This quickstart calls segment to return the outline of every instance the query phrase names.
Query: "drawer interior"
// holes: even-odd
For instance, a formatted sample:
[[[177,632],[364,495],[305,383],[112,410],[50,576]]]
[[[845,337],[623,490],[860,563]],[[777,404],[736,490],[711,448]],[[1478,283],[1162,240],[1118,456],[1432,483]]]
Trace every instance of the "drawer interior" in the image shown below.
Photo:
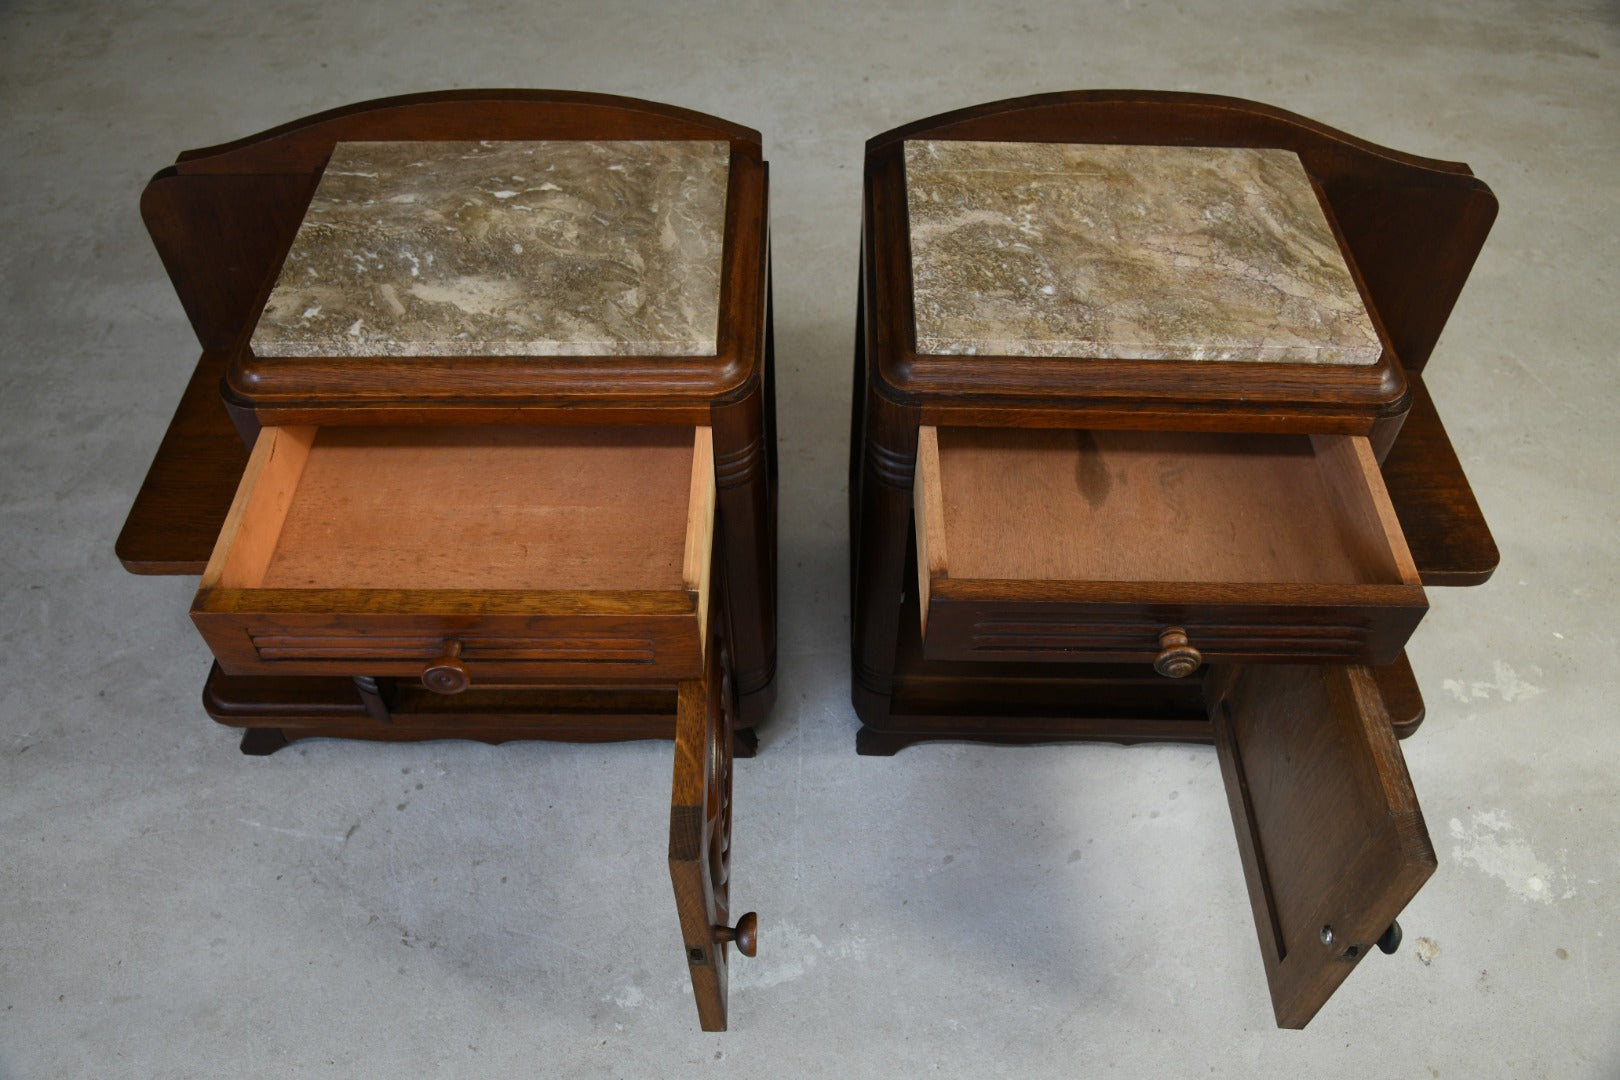
[[[202,584],[225,589],[676,591],[697,587],[706,574],[713,509],[713,471],[708,428],[572,427],[288,427],[265,428]]]
[[[1108,582],[1419,584],[1416,572],[1366,439],[1354,436],[1100,430],[923,428],[920,434],[916,492],[920,579],[926,606],[930,579]]]

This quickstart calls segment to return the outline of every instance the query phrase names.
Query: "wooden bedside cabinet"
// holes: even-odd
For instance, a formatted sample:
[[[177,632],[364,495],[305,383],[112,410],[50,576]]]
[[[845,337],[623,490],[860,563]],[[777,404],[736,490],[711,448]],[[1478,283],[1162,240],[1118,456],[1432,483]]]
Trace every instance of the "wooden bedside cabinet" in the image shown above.
[[[676,739],[668,859],[702,1026],[724,1029],[727,949],[754,954],[754,915],[729,924],[731,755],[753,753],[755,727],[770,707],[775,659],[776,478],[765,167],[757,133],[704,115],[623,98],[539,91],[467,91],[388,99],[322,114],[228,145],[187,153],[148,184],[141,208],[204,351],[117,544],[120,558],[135,573],[202,573],[191,616],[216,657],[203,700],[216,721],[246,729],[242,749],[263,754],[298,738]]]
[[[1419,375],[1496,213],[1494,197],[1464,166],[1403,156],[1264,105],[1199,95],[1093,91],[999,102],[902,127],[868,142],[850,472],[854,690],[861,753],[890,753],[921,739],[1199,741],[1218,746],[1279,1025],[1302,1027],[1371,946],[1398,943],[1396,916],[1434,869],[1434,857],[1395,737],[1418,725],[1424,707],[1402,650],[1427,608],[1425,585],[1482,583],[1496,566],[1496,550]]]

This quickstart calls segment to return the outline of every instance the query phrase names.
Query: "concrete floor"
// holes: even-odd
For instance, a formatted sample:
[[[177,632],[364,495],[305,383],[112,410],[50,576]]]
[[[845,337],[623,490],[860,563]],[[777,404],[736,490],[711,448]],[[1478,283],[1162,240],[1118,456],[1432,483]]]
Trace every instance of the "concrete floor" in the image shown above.
[[[1620,1074],[1620,805],[1613,689],[1616,499],[1620,244],[1620,11],[1613,3],[1249,4],[982,2],[929,11],[923,5],[298,3],[12,3],[0,16],[0,585],[0,1078],[241,1076],[1017,1076],[1615,1077]],[[1405,749],[1442,865],[1403,917],[1408,943],[1395,957],[1370,956],[1305,1033],[1275,1030],[1214,753],[1198,747],[914,748],[892,759],[857,759],[847,682],[843,471],[862,139],[947,108],[1040,90],[1114,86],[1194,89],[1264,99],[1401,150],[1469,162],[1500,196],[1502,215],[1430,367],[1430,383],[1501,547],[1503,568],[1484,589],[1431,591],[1432,609],[1410,651],[1430,715]],[[697,1032],[663,862],[669,746],[306,744],[266,759],[246,759],[197,704],[208,655],[184,614],[195,582],[124,575],[111,546],[197,350],[135,210],[142,184],[181,149],[218,142],[343,102],[420,89],[479,85],[569,87],[661,99],[758,126],[772,164],[783,492],[781,701],[759,758],[737,769],[736,897],[762,914],[760,958],[735,967],[730,1034]]]

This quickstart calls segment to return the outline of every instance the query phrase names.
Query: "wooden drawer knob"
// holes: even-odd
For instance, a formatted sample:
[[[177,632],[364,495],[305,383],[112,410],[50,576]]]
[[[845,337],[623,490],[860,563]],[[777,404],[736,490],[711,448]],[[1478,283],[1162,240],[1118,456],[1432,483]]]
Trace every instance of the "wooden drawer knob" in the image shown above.
[[[1160,651],[1154,661],[1154,669],[1162,675],[1172,678],[1183,678],[1195,672],[1203,661],[1201,653],[1191,645],[1184,629],[1180,627],[1171,627],[1162,631],[1159,638]]]
[[[741,916],[735,928],[720,926],[713,927],[716,942],[732,942],[741,954],[747,957],[755,957],[757,948],[757,915],[752,911]]]
[[[441,653],[423,672],[422,683],[428,690],[442,694],[457,694],[465,690],[469,684],[468,672],[460,657],[462,646],[458,640],[446,640]]]

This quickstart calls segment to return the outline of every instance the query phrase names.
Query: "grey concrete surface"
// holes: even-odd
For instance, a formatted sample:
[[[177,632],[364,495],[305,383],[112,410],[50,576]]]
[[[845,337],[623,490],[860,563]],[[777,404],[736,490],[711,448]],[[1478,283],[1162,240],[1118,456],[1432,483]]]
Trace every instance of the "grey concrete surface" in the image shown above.
[[[46,3],[0,2],[0,1039],[0,1078],[399,1076],[1615,1077],[1620,1074],[1620,807],[1613,691],[1620,244],[1620,9],[1610,3],[1059,3],[868,4]],[[889,760],[856,758],[847,686],[843,473],[862,139],[895,124],[958,106],[1039,90],[1124,86],[1206,90],[1270,101],[1391,147],[1469,162],[1500,196],[1502,216],[1432,362],[1430,383],[1502,549],[1502,570],[1483,589],[1438,591],[1411,652],[1430,716],[1405,749],[1442,865],[1406,913],[1403,951],[1366,960],[1306,1032],[1274,1030],[1217,763],[1200,747],[915,748]],[[763,129],[771,162],[782,416],[783,691],[760,757],[737,768],[736,898],[762,914],[760,958],[736,967],[729,1034],[697,1032],[663,862],[669,746],[306,744],[266,759],[246,759],[197,704],[208,655],[184,615],[194,582],[124,575],[111,545],[196,354],[193,339],[136,214],[141,184],[179,150],[236,137],[326,107],[399,91],[481,85],[548,86],[626,93],[710,111]]]

